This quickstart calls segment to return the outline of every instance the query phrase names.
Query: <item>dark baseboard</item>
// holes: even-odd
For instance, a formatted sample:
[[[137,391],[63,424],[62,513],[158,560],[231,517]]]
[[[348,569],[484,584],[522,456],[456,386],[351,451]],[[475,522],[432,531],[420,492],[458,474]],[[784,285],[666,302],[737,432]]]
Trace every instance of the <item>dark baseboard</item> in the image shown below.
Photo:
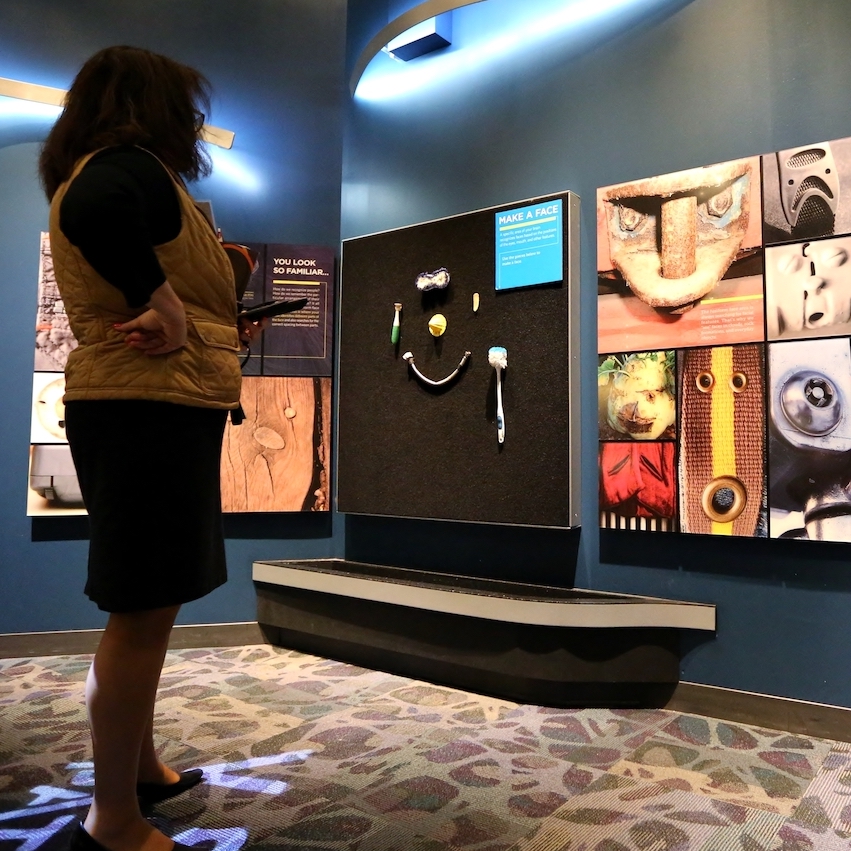
[[[97,648],[103,629],[25,633],[0,634],[0,658],[25,658],[43,656],[84,654],[94,653]],[[260,625],[255,622],[221,624],[179,625],[173,628],[169,644],[170,649],[237,646],[269,643]]]
[[[842,707],[688,682],[680,682],[665,705],[665,709],[710,717],[814,737],[851,743],[851,709]]]

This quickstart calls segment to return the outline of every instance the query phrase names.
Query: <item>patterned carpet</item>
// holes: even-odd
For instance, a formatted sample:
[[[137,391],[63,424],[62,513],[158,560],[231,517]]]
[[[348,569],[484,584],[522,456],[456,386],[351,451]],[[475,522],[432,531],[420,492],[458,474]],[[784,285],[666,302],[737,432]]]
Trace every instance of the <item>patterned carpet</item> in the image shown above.
[[[203,766],[207,782],[151,812],[161,829],[179,841],[212,851],[305,851],[444,851],[794,851],[851,849],[851,745],[661,710],[563,710],[515,704],[267,646],[170,651],[163,674],[157,715],[159,742],[165,759],[180,768]],[[0,660],[0,850],[64,850],[73,821],[86,813],[91,787],[90,748],[81,692],[90,656]]]

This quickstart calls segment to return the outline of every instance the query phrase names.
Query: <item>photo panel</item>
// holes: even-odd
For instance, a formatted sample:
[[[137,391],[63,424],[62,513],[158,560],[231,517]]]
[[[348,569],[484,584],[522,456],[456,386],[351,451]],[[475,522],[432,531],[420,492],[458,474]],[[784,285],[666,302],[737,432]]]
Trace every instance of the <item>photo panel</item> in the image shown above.
[[[35,372],[63,372],[70,352],[78,345],[72,332],[56,282],[48,232],[41,232],[40,239],[38,288],[34,366]]]
[[[658,351],[614,354],[598,358],[598,413],[599,435],[601,441],[633,440],[640,441],[675,439],[676,432],[676,357],[673,349]]]
[[[811,239],[851,233],[851,137],[838,140],[809,144],[769,154],[763,156],[764,237],[766,245]]]
[[[759,344],[691,349],[680,352],[678,365],[680,434],[679,453],[680,530],[690,533],[753,537],[767,536],[765,501],[764,399],[764,346]]]
[[[845,337],[769,344],[769,487],[770,533],[771,537],[829,541],[851,541],[851,497],[847,491],[851,475],[851,343]]]
[[[279,377],[253,377],[244,377],[241,398],[245,419],[238,427],[227,422],[222,446],[222,508],[225,513],[328,511],[330,502],[331,378]]]
[[[258,260],[246,284],[241,304],[246,308],[274,300],[307,299],[303,310],[274,317],[249,356],[242,355],[243,387],[241,402],[247,415],[240,427],[227,423],[221,466],[223,505],[225,513],[313,511],[330,511],[330,454],[335,255],[332,249],[323,247],[249,243]],[[64,371],[69,355],[77,346],[55,279],[48,233],[41,233],[27,499],[27,515],[86,514],[64,428]]]
[[[55,279],[49,234],[42,231],[39,242],[39,261],[30,439],[28,471],[27,516],[50,516],[86,513],[65,432],[63,396],[65,389],[64,371],[68,356],[77,346]]]
[[[824,239],[787,243],[765,248],[766,306],[767,336],[769,340],[810,338],[851,334],[851,235]]]
[[[63,372],[36,372],[33,376],[33,397],[31,417],[31,444],[47,444],[68,443],[65,431],[64,408],[65,377]]]
[[[69,445],[65,444],[31,444],[28,469],[27,516],[35,516],[82,515],[86,513]]]
[[[764,340],[762,231],[759,157],[754,157],[598,189],[597,207],[598,269],[598,351],[720,345]]]
[[[672,532],[677,530],[677,474],[675,444],[671,441],[623,442],[604,442],[600,444],[600,471],[599,494],[600,522],[601,528],[659,532]]]
[[[663,529],[640,518],[655,511],[641,495],[646,469],[664,469],[664,462],[649,456],[651,445],[668,446],[676,471],[676,509],[664,530],[686,533],[851,542],[851,138],[803,145],[757,157],[600,188],[597,195],[598,339],[598,407],[601,526],[608,529]],[[674,362],[676,416],[661,437],[645,406],[616,391],[616,379],[626,385],[625,363],[659,351]]]

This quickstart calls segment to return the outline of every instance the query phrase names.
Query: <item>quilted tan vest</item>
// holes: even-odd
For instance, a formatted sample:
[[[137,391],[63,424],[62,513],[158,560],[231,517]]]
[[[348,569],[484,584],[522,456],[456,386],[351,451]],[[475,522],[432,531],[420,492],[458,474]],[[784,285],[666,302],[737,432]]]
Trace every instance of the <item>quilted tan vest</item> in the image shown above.
[[[96,151],[79,160],[69,179],[58,188],[50,207],[50,235],[55,274],[72,330],[79,344],[67,361],[65,400],[144,399],[215,408],[229,409],[238,407],[241,381],[238,334],[235,323],[236,303],[232,267],[212,228],[184,188],[175,180],[183,224],[177,238],[154,249],[167,279],[185,306],[188,323],[187,345],[166,355],[148,356],[124,343],[125,335],[112,328],[115,323],[126,322],[146,309],[128,307],[122,293],[98,274],[59,229],[59,209],[67,188]]]

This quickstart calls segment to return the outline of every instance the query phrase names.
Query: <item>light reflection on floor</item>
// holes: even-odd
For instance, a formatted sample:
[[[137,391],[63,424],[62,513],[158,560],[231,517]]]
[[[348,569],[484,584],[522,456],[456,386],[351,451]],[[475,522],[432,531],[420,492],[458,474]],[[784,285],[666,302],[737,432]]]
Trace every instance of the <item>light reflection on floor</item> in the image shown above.
[[[17,851],[35,851],[45,845],[49,840],[85,814],[92,800],[91,795],[83,791],[40,785],[29,790],[33,798],[25,807],[0,814],[0,842],[14,842]],[[200,766],[204,772],[204,782],[210,785],[262,795],[278,795],[286,792],[290,785],[284,781],[251,776],[244,773],[260,767],[304,762],[312,753],[308,749],[234,762]],[[192,828],[172,837],[177,842],[189,845],[204,843],[208,851],[239,851],[248,840],[248,830],[244,827],[231,827],[222,829]],[[70,781],[75,786],[92,788],[94,782],[92,762],[76,762],[67,764],[66,769],[76,771]],[[30,821],[33,817],[65,812],[47,824],[39,827],[14,827],[15,821]],[[70,810],[74,811],[74,816],[66,813]]]

